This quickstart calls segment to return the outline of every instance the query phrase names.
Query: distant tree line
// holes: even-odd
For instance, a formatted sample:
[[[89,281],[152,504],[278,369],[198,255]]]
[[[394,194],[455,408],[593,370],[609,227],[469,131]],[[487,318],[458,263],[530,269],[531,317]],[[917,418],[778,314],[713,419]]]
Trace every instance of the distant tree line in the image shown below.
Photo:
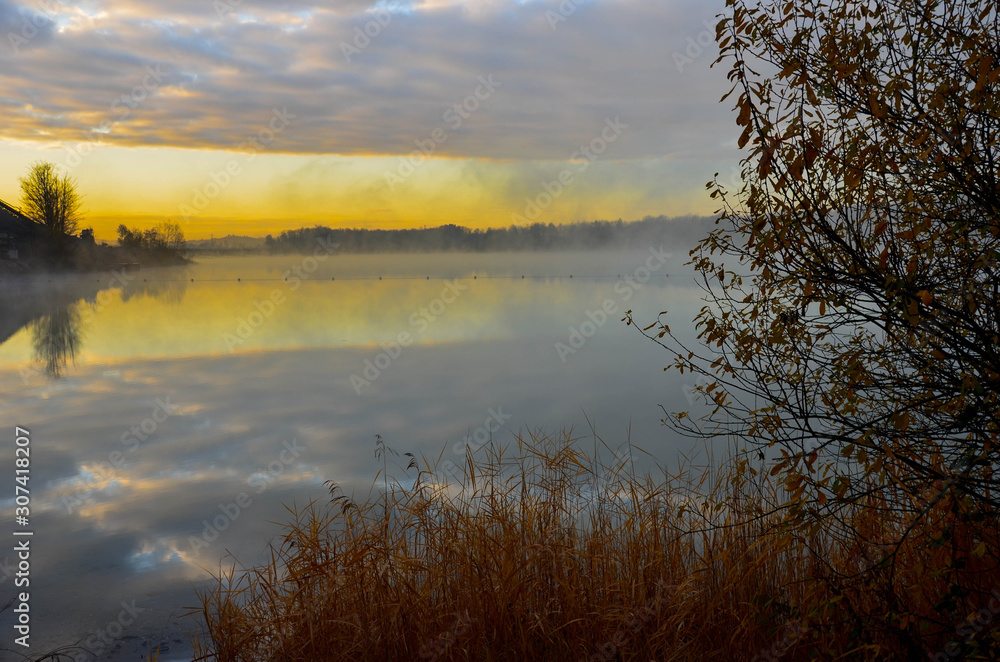
[[[177,252],[184,250],[186,241],[182,230],[178,223],[164,222],[154,228],[143,230],[130,228],[123,224],[119,225],[117,231],[119,245],[123,247],[164,252],[172,251]]]
[[[694,245],[715,222],[715,218],[690,216],[670,218],[659,216],[631,222],[621,220],[584,222],[561,225],[537,223],[529,226],[512,226],[505,228],[472,229],[452,224],[431,228],[387,230],[365,229],[333,229],[322,226],[285,231],[276,237],[267,235],[264,247],[270,252],[306,252],[315,248],[318,238],[339,244],[339,251],[347,253],[459,251],[468,252],[554,250],[575,250],[644,247],[651,245]]]

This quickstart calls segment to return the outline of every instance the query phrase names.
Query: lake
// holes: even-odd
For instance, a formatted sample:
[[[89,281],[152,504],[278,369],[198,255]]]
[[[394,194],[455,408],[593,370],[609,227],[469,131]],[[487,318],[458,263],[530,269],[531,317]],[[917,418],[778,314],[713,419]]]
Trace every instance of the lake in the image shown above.
[[[0,410],[9,468],[14,466],[15,425],[30,430],[30,574],[31,654],[35,657],[57,646],[84,645],[103,660],[130,659],[162,639],[171,650],[160,660],[190,659],[186,636],[198,623],[182,615],[197,602],[195,591],[223,563],[255,564],[289,516],[285,507],[329,497],[324,481],[335,480],[359,501],[367,497],[378,468],[373,453],[376,434],[391,448],[439,464],[462,461],[466,444],[475,449],[530,431],[558,432],[571,427],[591,446],[595,432],[613,449],[629,441],[652,456],[643,466],[672,465],[693,447],[661,425],[662,411],[687,408],[691,377],[663,371],[671,356],[620,320],[628,308],[647,323],[669,307],[674,330],[689,324],[702,302],[682,249],[590,253],[342,255],[321,244],[311,254],[258,257],[202,257],[189,267],[26,279],[4,277],[0,283],[3,324],[0,335]],[[8,536],[0,581],[11,596],[18,557]],[[5,522],[15,521],[14,484],[8,479],[3,506]],[[0,625],[9,633],[14,616],[7,610]],[[73,659],[96,659],[79,651]]]

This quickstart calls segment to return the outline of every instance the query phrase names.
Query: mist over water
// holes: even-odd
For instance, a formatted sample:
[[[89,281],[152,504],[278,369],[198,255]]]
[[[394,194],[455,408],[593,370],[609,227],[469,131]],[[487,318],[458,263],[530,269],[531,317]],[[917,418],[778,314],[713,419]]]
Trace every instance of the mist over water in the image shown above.
[[[194,591],[231,551],[242,564],[255,563],[288,516],[284,506],[329,497],[323,482],[334,479],[359,501],[367,497],[375,474],[374,437],[379,433],[391,448],[442,463],[461,461],[463,447],[509,443],[518,432],[572,428],[592,447],[593,430],[613,448],[629,441],[652,457],[636,459],[640,469],[672,464],[691,447],[660,425],[661,404],[671,411],[689,406],[683,376],[662,372],[671,357],[620,320],[627,309],[648,322],[668,308],[677,322],[692,320],[702,296],[685,267],[686,250],[649,250],[589,253],[522,253],[393,255],[300,255],[204,258],[188,267],[34,280],[29,298],[3,282],[5,338],[0,347],[0,410],[5,424],[32,430],[32,607],[38,620],[31,640],[42,649],[82,641],[108,629],[128,604],[142,610],[117,638],[122,658],[144,642],[165,637],[179,656],[184,634],[196,625],[178,616],[195,603]],[[13,499],[3,502],[4,517],[13,517]],[[403,468],[390,466],[390,473],[405,480]],[[100,659],[116,659],[109,646]]]

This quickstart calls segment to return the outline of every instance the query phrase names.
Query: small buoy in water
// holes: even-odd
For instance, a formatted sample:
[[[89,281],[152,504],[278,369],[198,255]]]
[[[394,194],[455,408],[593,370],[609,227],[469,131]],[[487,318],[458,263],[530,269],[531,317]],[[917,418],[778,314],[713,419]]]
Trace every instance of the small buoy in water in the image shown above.
[[[335,281],[335,277],[331,277],[331,281]]]
[[[427,275],[426,280],[429,280],[429,276],[428,277]]]
[[[379,281],[383,280],[382,279],[381,275],[380,277],[379,275]]]
[[[191,278],[191,282],[194,282],[194,278]]]
[[[474,275],[474,280],[477,279],[477,276]]]
[[[572,274],[570,274],[569,278],[571,279],[573,278]]]
[[[236,279],[239,281],[237,282],[241,282],[241,278]]]

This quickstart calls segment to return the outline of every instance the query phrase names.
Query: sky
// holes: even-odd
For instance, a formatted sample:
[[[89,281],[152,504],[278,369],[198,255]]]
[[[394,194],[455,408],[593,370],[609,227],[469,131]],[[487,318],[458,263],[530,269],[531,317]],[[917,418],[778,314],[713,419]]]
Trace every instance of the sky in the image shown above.
[[[93,227],[98,239],[113,240],[119,223],[146,228],[168,219],[179,223],[189,240],[231,234],[258,236],[304,226],[395,228],[456,224],[479,227],[713,213],[717,206],[704,187],[717,171],[726,182],[738,174],[737,128],[731,101],[719,102],[727,87],[725,62],[710,68],[718,53],[712,37],[723,0],[339,0],[335,2],[240,0],[0,0],[0,199],[17,204],[20,178],[34,161],[50,161],[77,180],[87,215],[81,227]]]

